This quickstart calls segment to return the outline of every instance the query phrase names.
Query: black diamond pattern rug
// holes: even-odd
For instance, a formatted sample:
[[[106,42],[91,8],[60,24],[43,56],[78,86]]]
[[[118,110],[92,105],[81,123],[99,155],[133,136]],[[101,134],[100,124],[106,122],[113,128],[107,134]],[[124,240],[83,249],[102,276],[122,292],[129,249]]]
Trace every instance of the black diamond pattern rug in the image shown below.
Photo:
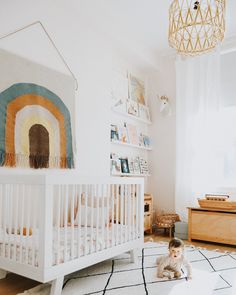
[[[193,280],[187,281],[185,269],[182,270],[183,274],[181,278],[177,279],[163,279],[157,278],[157,267],[155,262],[157,257],[168,252],[168,243],[158,243],[150,242],[144,244],[144,248],[139,251],[139,255],[137,263],[130,263],[130,258],[129,254],[125,254],[110,260],[105,261],[80,271],[71,275],[65,279],[62,295],[100,295],[104,294],[109,295],[127,294],[142,295],[201,295],[236,295],[236,253],[212,251],[207,250],[190,246],[185,246],[185,255],[192,264],[193,272]],[[27,294],[49,295],[49,285],[42,285],[23,293]]]

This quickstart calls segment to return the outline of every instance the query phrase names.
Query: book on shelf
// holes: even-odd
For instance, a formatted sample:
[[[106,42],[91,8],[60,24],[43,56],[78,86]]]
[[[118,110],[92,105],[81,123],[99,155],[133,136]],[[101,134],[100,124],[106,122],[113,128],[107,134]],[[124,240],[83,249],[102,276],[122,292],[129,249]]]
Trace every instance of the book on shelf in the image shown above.
[[[121,163],[120,159],[118,155],[114,153],[111,153],[110,158],[110,167],[111,175],[117,175],[121,173]]]
[[[129,172],[132,174],[134,174],[134,160],[131,156],[130,158],[128,158]]]
[[[110,135],[111,141],[117,141],[119,140],[118,127],[115,125],[111,124],[111,131]]]
[[[141,173],[140,168],[140,164],[139,157],[135,157],[134,160],[133,164],[134,163],[133,165],[134,167],[134,174],[140,174]]]
[[[126,123],[126,125],[129,141],[130,143],[135,145],[139,145],[139,138],[136,126],[131,124]]]
[[[139,145],[140,147],[144,147],[144,137],[143,133],[140,132],[139,135]]]
[[[141,174],[145,174],[145,175],[149,174],[149,171],[148,164],[147,160],[143,158],[139,158],[140,166],[140,172]]]
[[[151,141],[149,136],[145,135],[143,135],[143,142],[145,147],[150,147],[151,145]]]
[[[124,173],[130,173],[129,167],[128,158],[120,158],[121,166],[121,172]]]
[[[128,143],[128,135],[126,126],[125,125],[123,126],[118,126],[118,131],[119,141],[123,142],[124,143]]]

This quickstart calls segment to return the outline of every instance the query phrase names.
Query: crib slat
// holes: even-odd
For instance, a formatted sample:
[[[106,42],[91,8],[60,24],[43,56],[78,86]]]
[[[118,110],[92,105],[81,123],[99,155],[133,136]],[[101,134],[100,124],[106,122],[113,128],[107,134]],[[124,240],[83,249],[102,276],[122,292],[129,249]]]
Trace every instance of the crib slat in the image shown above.
[[[39,267],[48,268],[52,266],[53,260],[53,195],[54,185],[50,184],[46,184],[46,185],[42,187],[38,187],[39,193],[41,194],[39,208],[39,214],[40,218],[39,227]]]
[[[120,219],[121,219],[120,223],[121,227],[120,232],[120,242],[122,245],[123,241],[123,236],[124,232],[123,234],[124,226],[124,186],[125,185],[121,184],[120,195],[120,206],[121,214]]]
[[[8,207],[8,247],[7,258],[10,259],[11,259],[11,249],[12,241],[11,243],[12,231],[12,221],[13,217],[12,210],[13,205],[12,194],[12,186],[8,184],[7,185],[7,194],[9,198]]]
[[[30,247],[29,243],[30,243],[29,237],[30,233],[29,234],[30,222],[30,211],[31,213],[30,206],[30,195],[31,197],[30,191],[31,186],[28,186],[27,184],[27,195],[26,193],[27,204],[26,221],[26,225],[25,229],[26,235],[26,264],[30,264],[29,258],[30,256]]]
[[[70,200],[71,206],[70,205],[71,212],[70,216],[71,226],[71,260],[73,260],[75,255],[74,254],[74,247],[75,243],[74,236],[74,218],[75,220],[74,213],[75,196],[75,185],[71,185],[71,202]]]
[[[124,221],[125,227],[124,226],[125,235],[124,233],[125,237],[124,238],[125,242],[127,242],[128,232],[128,186],[126,183],[124,186]]]
[[[94,237],[94,215],[96,211],[95,212],[94,205],[94,185],[90,185],[91,199],[91,232],[90,249],[90,253],[94,252],[93,245],[94,241],[93,243]]]
[[[128,217],[128,241],[131,240],[131,220],[132,216],[131,203],[131,186],[129,183],[127,186],[127,190],[128,194],[127,195],[128,201],[127,205]]]
[[[118,226],[120,222],[120,201],[119,203],[120,197],[119,190],[119,186],[120,185],[116,184],[116,232],[115,241],[115,245],[118,245],[119,243],[119,234],[118,230],[119,228]]]
[[[68,186],[66,185],[64,186],[63,187],[63,191],[64,207],[64,262],[68,261],[67,260],[67,250],[68,244],[67,246],[68,236]]]
[[[7,218],[7,200],[6,189],[6,185],[4,184],[2,184],[2,188],[3,204],[3,222],[2,220],[3,224],[3,252],[2,256],[5,257],[6,255],[6,234],[7,224],[6,226]]]
[[[13,201],[14,205],[13,210],[14,210],[13,215],[13,227],[14,237],[13,254],[13,260],[16,261],[17,259],[17,230],[18,224],[17,226],[18,214],[18,191],[19,185],[17,185],[13,187],[13,196],[14,200]]]
[[[97,212],[96,221],[96,251],[99,251],[99,217],[100,213],[99,206],[99,192],[100,186],[98,185],[96,185],[96,214]]]
[[[110,243],[109,230],[110,222],[109,218],[110,210],[110,186],[108,183],[106,186],[106,248],[110,247]]]
[[[22,185],[22,190],[21,188],[22,194],[22,195],[21,202],[22,200],[21,206],[20,223],[20,263],[23,263],[23,252],[22,254],[23,250],[23,231],[24,217],[24,213],[25,209],[24,211],[25,197],[25,185]]]
[[[77,215],[78,221],[78,257],[82,256],[81,255],[81,211],[82,211],[81,207],[81,203],[82,193],[83,193],[81,187],[81,185],[79,185],[78,188],[79,188],[78,193],[78,211]]]
[[[101,217],[100,221],[101,231],[102,249],[102,251],[105,247],[105,239],[104,232],[105,226],[104,222],[105,218],[104,205],[104,193],[105,189],[104,184],[102,184],[101,189],[101,208],[100,206],[101,212]]]
[[[132,212],[132,239],[134,240],[136,236],[135,233],[135,200],[136,202],[135,193],[135,189],[134,189],[135,187],[133,183],[131,186],[131,196]]]
[[[84,224],[85,229],[84,240],[85,246],[84,255],[87,255],[88,247],[87,231],[88,229],[88,186],[86,183],[85,188],[85,226]]]
[[[61,221],[61,209],[62,197],[61,186],[57,185],[54,188],[54,189],[56,193],[54,196],[57,207],[56,214],[57,212],[56,225],[56,239],[55,243],[56,243],[55,247],[56,251],[56,263],[58,266],[60,259],[60,238],[61,240],[60,233],[60,228],[62,224]]]
[[[136,232],[135,230],[136,234],[136,239],[139,234],[139,197],[140,197],[138,193],[138,187],[139,186],[135,185],[136,201]]]
[[[37,235],[36,233],[37,229],[36,229],[38,218],[37,210],[39,197],[37,194],[37,198],[33,199],[32,197],[31,199],[33,204],[32,219],[32,266],[36,267],[37,265],[35,257],[36,256],[37,242],[36,237],[37,239]]]
[[[114,237],[114,202],[115,198],[114,193],[114,184],[111,184],[111,242],[112,240],[111,245],[112,248],[115,244]]]

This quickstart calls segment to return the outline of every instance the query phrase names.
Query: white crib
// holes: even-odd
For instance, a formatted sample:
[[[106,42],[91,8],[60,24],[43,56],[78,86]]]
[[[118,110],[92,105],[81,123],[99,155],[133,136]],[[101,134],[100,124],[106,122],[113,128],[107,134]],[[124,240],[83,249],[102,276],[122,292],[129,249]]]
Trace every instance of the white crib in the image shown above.
[[[61,294],[64,276],[68,274],[125,252],[130,251],[132,262],[135,258],[136,249],[143,246],[143,178],[84,178],[71,173],[61,173],[57,175],[0,175],[0,269],[16,273],[43,283],[52,281],[51,295],[57,295]]]

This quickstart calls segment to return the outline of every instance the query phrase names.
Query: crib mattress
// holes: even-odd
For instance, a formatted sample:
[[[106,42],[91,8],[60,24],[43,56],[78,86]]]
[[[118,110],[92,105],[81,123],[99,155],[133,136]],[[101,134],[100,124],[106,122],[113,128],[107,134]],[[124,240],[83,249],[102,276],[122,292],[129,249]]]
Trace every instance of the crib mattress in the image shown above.
[[[126,241],[132,240],[135,238],[133,233],[128,234],[127,230],[128,226],[117,224],[113,224],[112,227],[102,229],[98,229],[93,227],[82,227],[79,229],[75,226],[73,231],[70,227],[65,228],[53,229],[53,251],[52,264],[54,265],[66,262],[88,254],[94,253],[113,246],[124,243]],[[27,264],[38,267],[39,263],[39,230],[34,228],[32,236],[22,236],[15,234],[8,234],[2,229],[0,229],[0,257],[5,257],[19,263]]]

